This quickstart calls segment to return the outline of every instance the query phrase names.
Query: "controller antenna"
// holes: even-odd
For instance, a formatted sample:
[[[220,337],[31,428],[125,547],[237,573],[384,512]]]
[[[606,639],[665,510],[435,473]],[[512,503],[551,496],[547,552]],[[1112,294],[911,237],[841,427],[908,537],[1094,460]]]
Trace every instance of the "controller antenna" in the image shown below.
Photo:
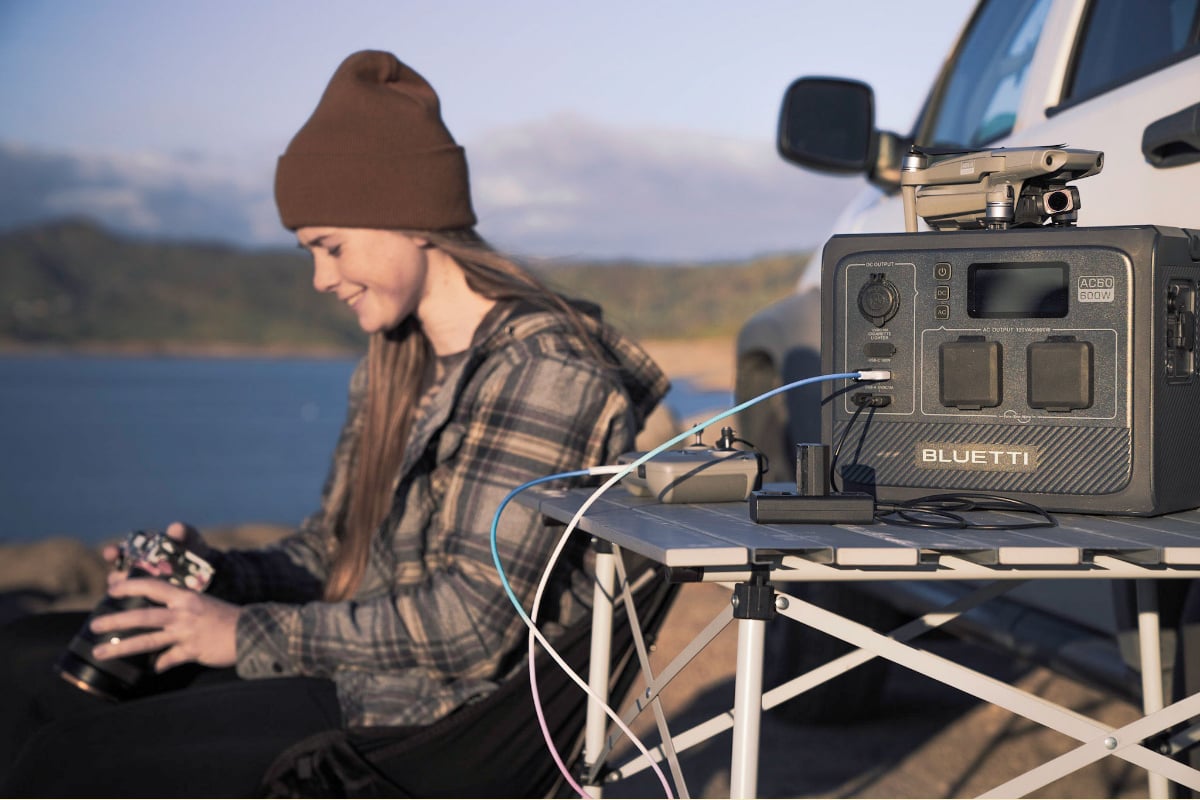
[[[727,426],[721,428],[721,434],[715,445],[715,449],[720,450],[728,450],[733,449],[733,444],[739,440],[735,437],[733,428]]]

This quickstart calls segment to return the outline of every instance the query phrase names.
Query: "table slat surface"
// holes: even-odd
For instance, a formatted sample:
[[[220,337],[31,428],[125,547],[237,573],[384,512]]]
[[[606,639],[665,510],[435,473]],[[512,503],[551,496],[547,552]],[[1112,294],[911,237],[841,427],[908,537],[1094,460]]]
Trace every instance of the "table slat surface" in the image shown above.
[[[699,504],[662,504],[651,498],[634,497],[618,486],[603,494],[588,510],[579,529],[674,567],[699,567],[767,563],[783,555],[798,556],[817,563],[848,567],[927,568],[945,554],[977,564],[999,567],[1087,567],[1098,554],[1147,567],[1200,566],[1200,509],[1157,517],[1125,517],[1055,513],[1057,527],[1020,530],[923,529],[888,523],[864,525],[784,524],[760,525],[750,521],[746,502]],[[591,489],[529,491],[518,497],[518,501],[562,522],[568,522],[592,493]],[[970,521],[1013,525],[1031,520],[1031,516],[1004,512],[970,512]]]

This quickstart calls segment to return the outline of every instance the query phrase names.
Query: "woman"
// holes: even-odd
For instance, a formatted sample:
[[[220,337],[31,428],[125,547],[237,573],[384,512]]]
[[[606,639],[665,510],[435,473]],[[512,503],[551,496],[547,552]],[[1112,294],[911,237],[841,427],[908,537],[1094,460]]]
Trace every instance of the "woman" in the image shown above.
[[[492,689],[522,657],[525,634],[492,563],[488,534],[495,509],[510,490],[532,478],[613,462],[666,391],[666,379],[645,353],[612,329],[548,291],[475,235],[465,156],[442,123],[436,93],[422,77],[386,52],[354,53],[338,68],[310,119],[293,138],[276,169],[276,198],[282,220],[314,260],[314,287],[350,305],[370,339],[368,354],[352,378],[348,414],[318,511],[290,538],[260,551],[214,552],[195,531],[175,522],[167,532],[214,565],[217,578],[204,595],[149,578],[113,577],[111,597],[143,596],[159,605],[96,617],[91,629],[102,636],[137,628],[145,631],[95,648],[98,659],[158,652],[148,696],[116,705],[102,703],[52,677],[32,682],[7,715],[9,749],[31,734],[1,788],[9,796],[89,793],[251,795],[273,758],[293,742],[330,727],[426,725]],[[498,551],[516,596],[529,600],[557,535],[536,513],[512,504],[499,524]],[[552,616],[565,623],[578,616],[590,591],[579,548],[557,580]]]

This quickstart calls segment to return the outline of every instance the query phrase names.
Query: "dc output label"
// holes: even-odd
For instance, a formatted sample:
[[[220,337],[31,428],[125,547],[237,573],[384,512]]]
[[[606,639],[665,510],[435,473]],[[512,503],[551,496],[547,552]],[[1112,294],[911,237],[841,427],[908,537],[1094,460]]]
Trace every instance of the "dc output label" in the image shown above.
[[[1115,278],[1111,276],[1081,276],[1078,281],[1077,288],[1077,301],[1083,303],[1112,303],[1115,299]]]

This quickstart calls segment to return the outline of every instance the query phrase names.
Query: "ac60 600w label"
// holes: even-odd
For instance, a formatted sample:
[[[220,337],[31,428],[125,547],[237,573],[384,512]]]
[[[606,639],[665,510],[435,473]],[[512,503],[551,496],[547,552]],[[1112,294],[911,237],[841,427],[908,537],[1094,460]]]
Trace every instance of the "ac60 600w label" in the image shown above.
[[[1077,301],[1082,302],[1097,302],[1112,303],[1115,299],[1115,280],[1113,276],[1081,276],[1077,282]]]

